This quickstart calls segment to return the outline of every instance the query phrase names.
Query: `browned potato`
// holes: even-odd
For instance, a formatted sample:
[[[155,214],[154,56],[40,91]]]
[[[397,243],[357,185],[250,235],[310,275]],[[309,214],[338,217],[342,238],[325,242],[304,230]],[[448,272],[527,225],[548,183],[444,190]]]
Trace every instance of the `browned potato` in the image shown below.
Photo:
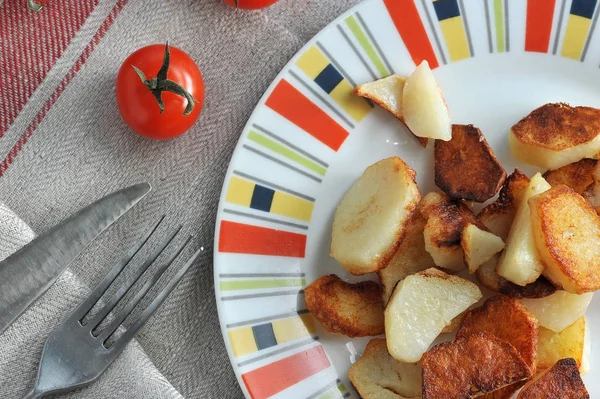
[[[529,200],[534,241],[538,253],[545,265],[543,273],[551,282],[568,292],[578,294],[600,290],[600,219],[595,211],[585,199],[570,188],[564,185],[559,185]]]
[[[323,326],[328,332],[340,333],[350,337],[375,336],[384,333],[383,303],[381,297],[381,290],[378,284],[372,281],[367,281],[351,284],[345,282],[335,275],[321,276],[305,289],[304,297],[308,309],[311,313]]]
[[[501,187],[507,176],[506,172],[496,157],[480,130],[472,125],[456,125],[452,126],[452,139],[448,141],[436,140],[435,145],[435,184],[451,198],[456,199],[463,199],[478,202],[484,202],[495,195]]]
[[[581,317],[577,321],[558,333],[540,326],[537,347],[538,370],[544,370],[550,368],[559,360],[565,358],[573,358],[581,373],[584,358],[585,338],[586,323],[585,317]]]
[[[486,206],[477,216],[477,220],[487,228],[491,232],[506,241],[509,232],[519,204],[525,193],[529,183],[529,178],[516,168],[513,173],[508,176],[500,190],[498,198],[492,203]]]
[[[464,252],[461,245],[462,232],[468,223],[476,223],[473,213],[464,203],[452,200],[443,193],[431,192],[424,197],[420,207],[422,215],[427,221],[424,228],[425,249],[429,252],[437,266],[453,271],[459,271],[465,267],[464,258]]]
[[[486,394],[480,397],[480,399],[511,399],[516,392],[524,385],[524,382],[519,382],[494,391]]]
[[[565,399],[584,399],[589,398],[589,394],[581,378],[576,364],[574,360],[570,358],[566,358],[558,361],[554,366],[537,376],[526,384],[517,397],[517,399],[554,399],[558,398]]]
[[[557,169],[548,171],[543,174],[543,176],[552,187],[562,184],[566,185],[570,187],[579,194],[583,194],[586,188],[592,184],[594,180],[592,175],[597,163],[597,159],[584,158],[577,162],[572,163]]]
[[[600,110],[589,107],[574,107],[563,103],[543,104],[512,127],[509,134],[509,145],[514,156],[521,161],[547,169],[556,169],[585,158],[595,158],[600,151]]]
[[[354,90],[355,94],[369,99],[389,112],[402,122],[406,126],[402,112],[402,101],[404,86],[406,82],[407,78],[399,75],[394,74],[380,79],[357,86]],[[428,138],[418,136],[412,135],[417,138],[422,146],[426,147],[428,143]]]
[[[406,363],[395,360],[388,353],[386,339],[372,339],[367,345],[364,352],[360,358],[350,369],[348,375],[350,380],[363,399],[398,399],[421,398],[421,365],[417,363]]]
[[[379,279],[383,289],[383,298],[384,306],[388,301],[397,283],[401,281],[408,276],[429,268],[435,266],[434,262],[431,256],[425,249],[425,245],[423,232],[426,221],[418,210],[413,215],[412,219],[407,229],[406,235],[398,250],[387,266],[378,272]]]
[[[543,276],[540,276],[535,282],[522,286],[513,283],[497,274],[495,270],[498,256],[489,261],[478,268],[476,272],[477,279],[482,285],[491,290],[517,299],[528,298],[542,298],[554,294],[557,290],[555,286]]]
[[[423,399],[458,399],[473,398],[483,393],[488,393],[531,377],[532,372],[513,346],[500,340],[491,334],[484,332],[479,332],[457,340],[453,342],[446,342],[433,347],[423,356]]]
[[[513,345],[534,374],[536,369],[536,355],[538,336],[538,322],[534,316],[519,300],[504,296],[497,296],[487,299],[483,306],[468,312],[457,333],[457,338],[463,338],[478,332],[488,332],[503,341]]]

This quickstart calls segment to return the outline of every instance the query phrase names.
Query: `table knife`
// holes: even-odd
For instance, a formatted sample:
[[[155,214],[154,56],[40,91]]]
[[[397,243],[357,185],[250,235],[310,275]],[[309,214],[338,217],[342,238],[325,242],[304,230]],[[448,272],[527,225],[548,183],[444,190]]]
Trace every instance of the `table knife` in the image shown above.
[[[142,183],[112,193],[87,206],[38,237],[0,263],[0,335],[50,287],[73,260],[101,233],[145,196],[152,189],[148,183]]]

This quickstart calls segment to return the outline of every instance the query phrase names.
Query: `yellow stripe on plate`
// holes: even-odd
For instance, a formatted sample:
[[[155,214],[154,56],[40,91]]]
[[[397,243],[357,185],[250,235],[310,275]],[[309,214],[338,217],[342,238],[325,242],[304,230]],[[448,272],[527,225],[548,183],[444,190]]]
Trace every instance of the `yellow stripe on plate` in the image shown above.
[[[306,314],[299,317],[288,318],[274,321],[272,323],[273,330],[277,341],[279,344],[307,336],[315,332],[314,320],[310,314]]]
[[[309,222],[311,219],[314,203],[276,190],[271,205],[270,212],[281,215],[290,217]]]
[[[316,46],[312,46],[297,60],[296,65],[313,80],[329,65],[329,61]]]
[[[466,35],[462,19],[462,17],[458,16],[440,21],[440,26],[446,42],[451,61],[456,61],[470,57],[469,49]]]
[[[371,110],[371,108],[363,98],[358,96],[353,93],[353,88],[347,80],[343,79],[331,92],[330,95],[355,121],[360,122]]]
[[[233,176],[230,182],[226,197],[226,202],[248,207],[250,206],[253,193],[254,192],[255,184],[249,181]]]
[[[234,354],[237,357],[252,353],[258,350],[255,340],[253,332],[251,327],[238,328],[240,329],[230,330],[228,333]]]
[[[591,23],[590,19],[575,15],[569,15],[562,48],[562,56],[578,60],[580,59],[583,48],[585,44]]]

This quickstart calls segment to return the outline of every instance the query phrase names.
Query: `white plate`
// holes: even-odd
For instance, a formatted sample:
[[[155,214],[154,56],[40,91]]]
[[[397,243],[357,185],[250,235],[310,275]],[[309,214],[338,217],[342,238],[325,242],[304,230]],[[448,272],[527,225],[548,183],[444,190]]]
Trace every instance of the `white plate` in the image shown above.
[[[387,156],[398,155],[417,171],[419,185],[423,194],[434,189],[432,148],[423,149],[395,118],[351,93],[352,86],[394,73],[408,75],[423,58],[428,60],[443,91],[454,123],[474,124],[481,129],[509,173],[516,167],[530,175],[538,170],[515,161],[508,150],[507,129],[533,109],[549,101],[600,107],[600,35],[595,28],[599,12],[596,0],[527,1],[491,0],[474,1],[452,0],[370,0],[346,12],[310,41],[286,66],[262,98],[243,131],[226,176],[216,224],[214,265],[216,296],[223,333],[231,361],[247,398],[323,398],[358,397],[346,376],[355,352],[360,352],[368,339],[351,339],[324,331],[305,310],[302,288],[323,274],[335,273],[346,279],[355,280],[329,256],[331,224],[336,204],[365,167]],[[600,397],[600,345],[591,341],[591,371],[584,379],[592,397]],[[600,329],[600,298],[596,295],[586,315],[592,338]]]

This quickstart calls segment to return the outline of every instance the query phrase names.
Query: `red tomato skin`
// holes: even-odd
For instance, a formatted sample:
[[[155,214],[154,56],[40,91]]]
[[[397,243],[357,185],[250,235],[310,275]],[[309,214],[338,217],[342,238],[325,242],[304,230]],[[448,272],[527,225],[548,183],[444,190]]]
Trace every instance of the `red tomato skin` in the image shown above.
[[[243,9],[259,9],[268,7],[272,5],[279,0],[238,0],[238,8]],[[225,0],[226,3],[234,7],[235,7],[235,0]]]
[[[116,81],[116,94],[119,111],[125,122],[138,134],[153,139],[164,140],[176,137],[189,130],[199,117],[202,108],[204,96],[204,85],[202,75],[198,67],[192,58],[180,49],[170,46],[170,64],[166,78],[179,84],[198,101],[189,116],[182,116],[188,101],[183,97],[171,92],[163,91],[162,96],[165,107],[162,115],[157,101],[153,94],[143,83],[132,67],[134,65],[145,73],[147,80],[156,76],[162,64],[165,48],[165,44],[154,44],[139,49],[133,53],[125,60],[120,68]]]

